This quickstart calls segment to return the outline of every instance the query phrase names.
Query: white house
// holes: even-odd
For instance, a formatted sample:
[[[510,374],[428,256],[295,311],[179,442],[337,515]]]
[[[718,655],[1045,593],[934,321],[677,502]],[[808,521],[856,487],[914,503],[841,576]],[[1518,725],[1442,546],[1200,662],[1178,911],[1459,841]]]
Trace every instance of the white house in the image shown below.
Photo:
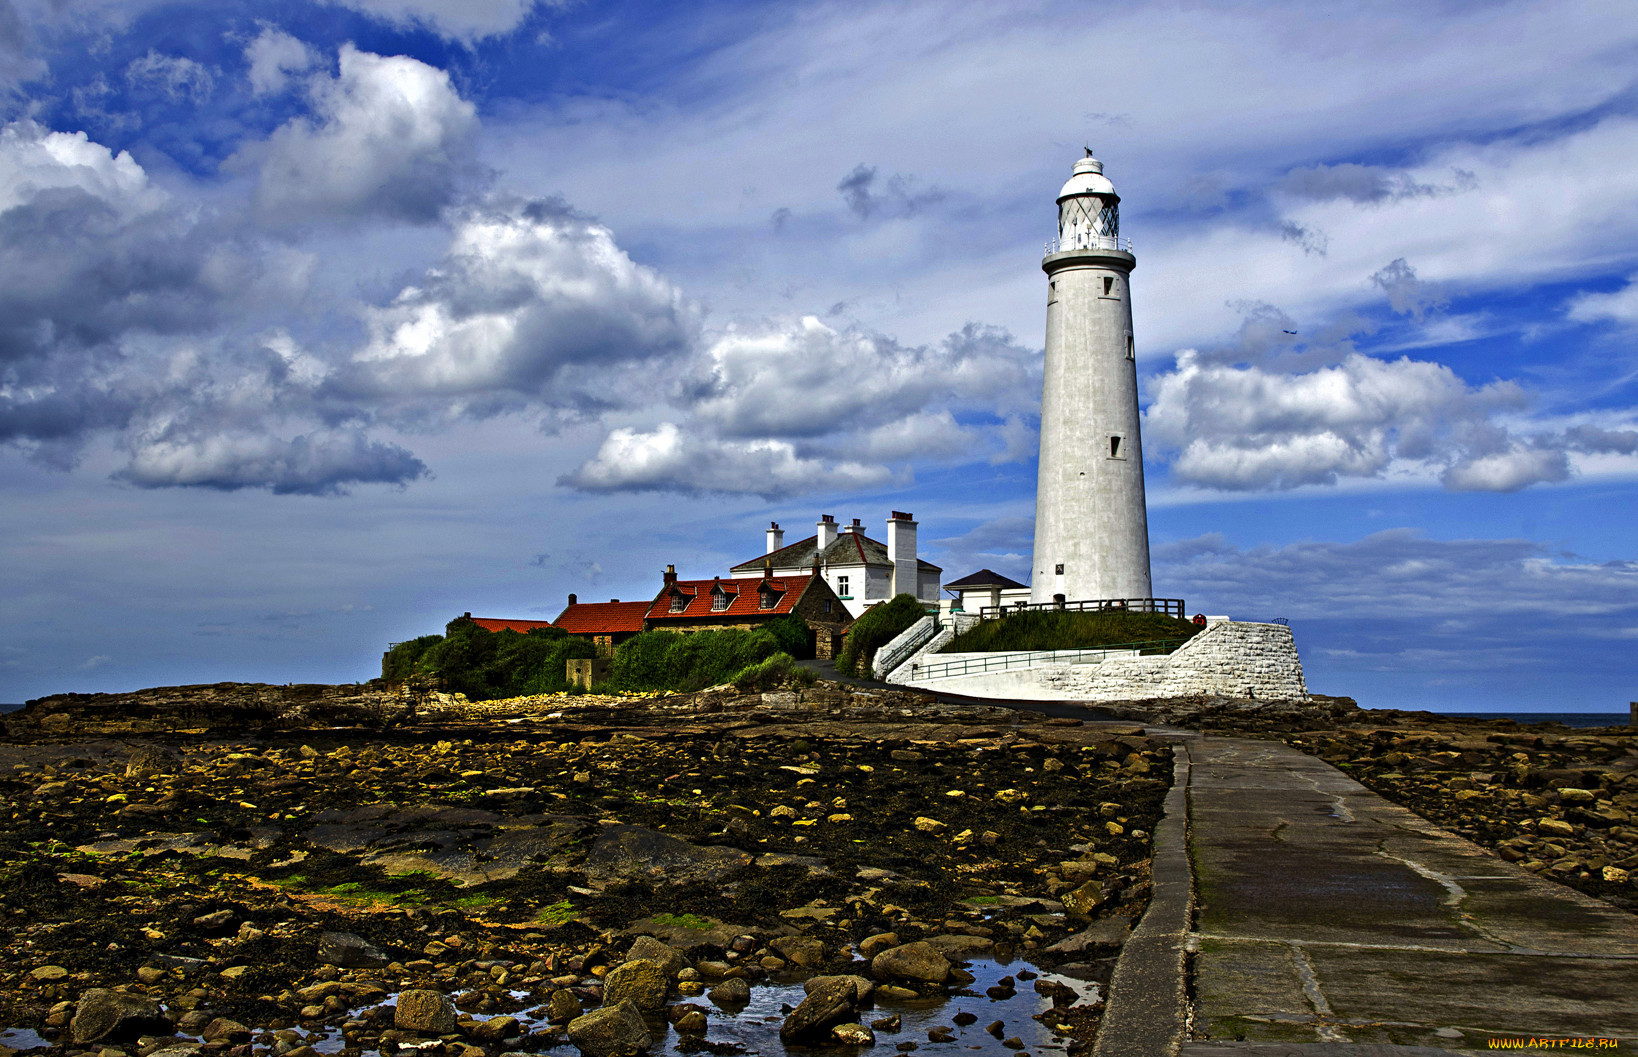
[[[787,546],[784,542],[784,532],[776,522],[766,531],[766,549],[763,555],[731,567],[730,578],[761,577],[770,566],[775,577],[811,574],[815,567],[855,618],[871,606],[886,601],[901,593],[908,593],[931,606],[939,604],[941,568],[917,557],[917,523],[911,514],[894,510],[888,519],[885,543],[867,537],[858,518],[848,526],[838,526],[833,515],[825,515],[818,521],[816,535]]]

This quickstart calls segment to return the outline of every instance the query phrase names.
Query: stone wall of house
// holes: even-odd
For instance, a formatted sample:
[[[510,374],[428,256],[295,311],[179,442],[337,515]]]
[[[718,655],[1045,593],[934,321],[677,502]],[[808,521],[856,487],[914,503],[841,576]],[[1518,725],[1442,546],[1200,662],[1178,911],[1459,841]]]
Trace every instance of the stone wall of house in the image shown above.
[[[1109,658],[1099,663],[1045,665],[1040,667],[914,682],[917,687],[982,697],[1090,701],[1131,701],[1202,695],[1216,695],[1287,701],[1306,701],[1309,696],[1291,630],[1285,625],[1230,621],[1210,626],[1170,655]]]

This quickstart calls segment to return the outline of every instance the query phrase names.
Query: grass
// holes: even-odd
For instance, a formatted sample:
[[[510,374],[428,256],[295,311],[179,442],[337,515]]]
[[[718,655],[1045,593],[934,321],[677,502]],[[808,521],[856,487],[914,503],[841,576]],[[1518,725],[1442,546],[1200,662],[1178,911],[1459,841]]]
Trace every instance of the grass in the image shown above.
[[[716,924],[713,920],[689,913],[678,915],[666,913],[654,915],[652,919],[655,924],[668,927],[704,930],[712,928]]]
[[[1188,621],[1163,615],[1113,611],[1079,612],[1032,611],[994,620],[986,620],[955,638],[940,651],[944,653],[1084,649],[1127,643],[1161,640],[1186,640],[1202,629]]]

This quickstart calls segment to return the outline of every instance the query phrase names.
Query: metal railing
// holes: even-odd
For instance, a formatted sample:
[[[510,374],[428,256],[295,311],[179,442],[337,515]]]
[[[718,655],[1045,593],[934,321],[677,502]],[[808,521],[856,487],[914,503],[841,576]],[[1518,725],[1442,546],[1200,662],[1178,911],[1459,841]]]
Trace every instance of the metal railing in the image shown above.
[[[880,679],[889,674],[908,657],[938,633],[940,625],[936,614],[930,614],[921,618],[909,628],[879,650],[872,664],[873,673]]]
[[[1015,603],[1011,605],[982,607],[979,612],[981,619],[997,619],[1027,612],[1057,611],[1070,612],[1105,611],[1122,611],[1140,613],[1156,613],[1185,619],[1185,600],[1180,598],[1124,598],[1040,603]]]
[[[1162,639],[1109,645],[1090,649],[1046,651],[1006,652],[979,658],[970,658],[933,663],[916,663],[911,665],[911,681],[945,678],[1004,670],[1038,667],[1050,664],[1079,664],[1100,663],[1112,654],[1162,655],[1171,653],[1188,639]]]
[[[1130,238],[1095,234],[1077,234],[1066,238],[1061,236],[1047,241],[1045,245],[1044,256],[1049,256],[1054,253],[1075,250],[1106,250],[1132,252],[1132,244]]]

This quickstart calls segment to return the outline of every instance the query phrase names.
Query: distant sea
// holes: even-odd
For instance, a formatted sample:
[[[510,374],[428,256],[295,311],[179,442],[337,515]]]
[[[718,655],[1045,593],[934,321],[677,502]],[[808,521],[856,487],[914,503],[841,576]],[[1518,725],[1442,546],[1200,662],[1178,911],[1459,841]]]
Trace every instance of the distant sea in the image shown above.
[[[8,713],[22,709],[24,707],[22,703],[0,703],[0,714]]]
[[[1568,727],[1583,728],[1625,725],[1629,722],[1629,713],[1623,712],[1598,713],[1580,712],[1552,713],[1546,712],[1435,712],[1435,714],[1461,718],[1486,719],[1507,719],[1522,723],[1557,723]]]

